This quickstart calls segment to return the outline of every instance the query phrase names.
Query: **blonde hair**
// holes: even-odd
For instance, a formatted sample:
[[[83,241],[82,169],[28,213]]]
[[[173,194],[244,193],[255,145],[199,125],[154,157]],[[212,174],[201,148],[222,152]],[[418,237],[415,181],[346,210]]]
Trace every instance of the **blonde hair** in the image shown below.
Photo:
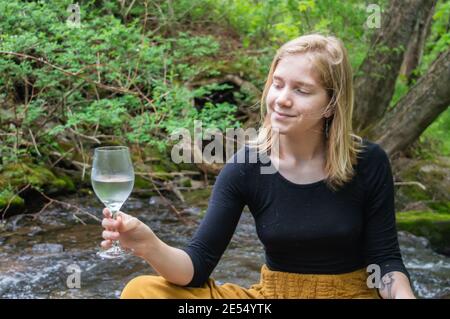
[[[278,49],[272,62],[262,95],[260,111],[261,111],[260,126],[257,138],[248,142],[250,147],[257,147],[259,153],[266,152],[270,153],[275,142],[272,137],[273,134],[270,119],[267,112],[266,99],[272,80],[274,72],[280,60],[287,55],[306,54],[312,57],[312,63],[320,77],[321,83],[328,92],[329,102],[322,114],[322,117],[329,109],[333,114],[330,118],[329,137],[326,141],[325,171],[327,175],[326,183],[330,189],[335,190],[352,179],[355,173],[353,165],[357,163],[357,155],[362,151],[363,139],[352,132],[353,96],[353,90],[352,71],[347,52],[342,42],[335,37],[318,34],[310,34],[301,36],[286,43]]]

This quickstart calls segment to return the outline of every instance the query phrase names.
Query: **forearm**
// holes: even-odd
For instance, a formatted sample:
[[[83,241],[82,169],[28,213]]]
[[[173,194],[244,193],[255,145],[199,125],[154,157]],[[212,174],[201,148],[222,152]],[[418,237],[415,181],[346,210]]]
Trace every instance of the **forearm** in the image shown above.
[[[180,249],[168,245],[161,240],[155,235],[149,240],[147,252],[144,258],[156,272],[170,282],[179,285],[183,286],[187,284],[191,281],[194,272],[192,260],[186,252]]]
[[[379,289],[380,296],[384,299],[414,299],[415,297],[413,292],[409,281],[406,275],[401,272],[395,271],[386,274],[382,279],[382,283]]]

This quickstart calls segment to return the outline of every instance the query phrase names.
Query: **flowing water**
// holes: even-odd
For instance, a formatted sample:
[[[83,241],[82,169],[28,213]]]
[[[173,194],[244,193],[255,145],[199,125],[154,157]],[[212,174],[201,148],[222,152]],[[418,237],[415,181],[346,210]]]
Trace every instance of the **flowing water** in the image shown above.
[[[0,229],[0,298],[117,298],[125,284],[139,274],[155,274],[146,263],[137,257],[129,256],[123,259],[103,260],[96,256],[101,238],[102,228],[98,222],[84,213],[76,215],[60,207],[51,207],[34,218],[30,215],[19,215],[9,218]],[[434,253],[426,240],[407,233],[399,232],[399,239],[405,263],[410,272],[416,296],[424,298],[450,298],[450,258]],[[247,287],[259,281],[259,272],[264,260],[263,249],[257,237],[253,220],[250,213],[244,211],[232,241],[212,275],[218,283],[231,282]],[[170,209],[157,197],[153,197],[149,200],[130,198],[122,210],[140,219],[150,226],[162,240],[175,247],[184,247],[196,229],[196,224],[188,225],[181,223]],[[102,206],[91,198],[65,198],[101,219]],[[199,208],[178,207],[188,219],[198,220]]]

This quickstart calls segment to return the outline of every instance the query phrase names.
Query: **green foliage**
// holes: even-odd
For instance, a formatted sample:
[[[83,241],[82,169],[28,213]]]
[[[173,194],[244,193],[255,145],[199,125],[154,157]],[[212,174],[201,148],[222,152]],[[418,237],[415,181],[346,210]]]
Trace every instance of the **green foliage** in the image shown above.
[[[216,128],[225,133],[226,128],[239,127],[239,123],[236,123],[234,115],[234,106],[227,102],[214,104],[209,102],[207,102],[199,115],[199,119],[203,122],[208,124],[204,128]],[[234,123],[230,126],[229,123]],[[215,125],[211,125],[212,122]]]
[[[233,126],[236,106],[225,103],[218,104],[210,103],[205,110],[198,110],[193,106],[192,99],[211,92],[200,87],[195,91],[188,90],[183,84],[199,77],[206,77],[218,73],[211,66],[215,63],[214,56],[219,50],[219,44],[213,36],[196,36],[187,31],[173,32],[166,36],[149,32],[153,36],[145,36],[139,14],[145,13],[137,7],[130,12],[130,17],[124,17],[116,4],[98,9],[93,1],[81,4],[81,28],[71,28],[65,23],[69,13],[65,10],[72,1],[42,2],[9,1],[0,3],[1,50],[33,57],[4,54],[0,54],[0,65],[3,108],[1,120],[12,124],[0,126],[5,134],[1,136],[2,165],[19,160],[37,148],[51,151],[54,141],[66,138],[74,131],[86,135],[99,134],[114,135],[126,142],[139,143],[149,143],[163,150],[167,145],[167,140],[160,137],[171,133],[175,128],[192,126],[194,119],[200,119],[210,126]],[[191,6],[188,1],[181,1],[175,10],[171,21]],[[198,8],[191,14],[201,15],[198,1],[192,5]],[[28,142],[34,138],[37,146],[32,148]]]
[[[84,1],[80,4],[81,14],[80,29],[67,26],[69,0],[55,1],[0,1],[0,50],[31,56],[30,57],[0,53],[0,104],[0,170],[9,163],[31,158],[45,162],[53,151],[64,152],[58,141],[66,141],[89,150],[93,136],[104,142],[147,144],[155,146],[163,152],[169,144],[168,135],[182,127],[192,130],[195,120],[201,120],[206,128],[240,127],[235,117],[237,106],[229,102],[215,102],[210,98],[218,91],[233,90],[234,101],[241,107],[253,105],[260,98],[222,84],[190,85],[197,81],[217,77],[226,74],[237,74],[262,90],[269,67],[276,49],[283,43],[298,36],[312,32],[337,35],[345,43],[355,72],[370,50],[369,43],[374,30],[367,29],[365,23],[368,16],[366,1],[303,0],[299,1],[285,0],[187,0],[165,1],[134,2],[130,9],[114,1]],[[439,0],[436,8],[431,31],[422,62],[417,72],[424,73],[436,56],[448,47],[450,40],[447,28],[450,2]],[[450,146],[446,137],[450,119],[447,111],[427,130],[423,137],[441,141],[443,153],[448,154]],[[404,79],[398,79],[392,106],[410,89]],[[375,1],[384,11],[388,0]],[[197,100],[206,101],[200,106],[195,104]]]
[[[431,27],[431,31],[426,43],[424,55],[418,70],[416,70],[416,74],[422,74],[426,72],[430,65],[436,58],[440,53],[450,48],[450,33],[448,28],[450,13],[450,1],[439,0],[436,6]]]
[[[15,193],[10,186],[9,188],[5,188],[0,191],[0,209],[5,208],[9,205],[9,207],[19,207],[24,205],[24,199],[17,195],[15,195]]]
[[[390,102],[390,108],[394,107],[398,102],[409,90],[409,88],[406,77],[400,75],[397,79],[395,84],[395,88],[393,96]]]
[[[285,42],[306,33],[317,32],[328,34],[335,34],[343,40],[352,56],[352,64],[356,67],[362,62],[367,48],[364,23],[367,17],[366,4],[362,1],[306,0],[302,1],[282,0],[257,1],[247,0],[221,0],[228,22],[242,35],[243,47],[259,48],[269,46],[276,49]]]
[[[416,82],[418,78],[426,73],[430,66],[442,52],[449,49],[450,45],[450,33],[448,29],[448,26],[450,14],[450,2],[439,0],[437,3],[433,17],[429,35],[425,43],[424,52],[419,65],[411,74],[415,77],[411,83],[407,86],[407,79],[399,77],[397,80],[394,96],[389,106],[394,106],[402,96],[404,96],[408,91]]]
[[[450,34],[448,27],[450,12],[450,2],[439,0],[437,3],[431,26],[430,34],[427,39],[424,50],[423,56],[417,69],[413,71],[413,75],[418,78],[426,72],[432,63],[438,56],[442,52],[449,49],[450,45]],[[447,109],[423,132],[418,141],[425,147],[420,147],[417,151],[417,155],[421,157],[430,159],[437,155],[450,156],[450,141],[449,137],[450,127],[450,111]],[[417,81],[412,81],[408,86],[407,79],[400,76],[397,80],[393,97],[390,103],[391,108],[403,97]]]
[[[442,52],[449,49],[450,45],[450,33],[448,29],[448,26],[450,14],[450,1],[440,1],[437,4],[433,18],[433,22],[431,26],[431,33],[427,41],[423,58],[418,68],[415,72],[419,74],[424,74],[431,64],[437,57]],[[450,109],[447,108],[425,131],[420,137],[420,143],[432,146],[435,154],[441,155],[450,156]]]
[[[420,138],[420,142],[427,144],[438,144],[434,146],[436,151],[435,153],[446,156],[450,156],[450,140],[449,136],[450,128],[450,109],[446,109],[424,132]]]

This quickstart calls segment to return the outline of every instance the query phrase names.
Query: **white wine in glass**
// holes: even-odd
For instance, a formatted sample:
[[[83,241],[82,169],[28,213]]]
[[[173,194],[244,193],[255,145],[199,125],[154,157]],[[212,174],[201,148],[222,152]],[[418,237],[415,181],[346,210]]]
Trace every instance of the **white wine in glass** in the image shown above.
[[[106,147],[100,147],[95,149],[91,175],[91,180],[94,191],[97,196],[102,202],[111,212],[114,219],[117,213],[120,209],[131,193],[134,185],[134,171],[128,147],[122,146],[108,146]],[[109,250],[101,251],[97,254],[103,258],[115,258],[124,256],[124,252],[115,240],[112,246]]]

